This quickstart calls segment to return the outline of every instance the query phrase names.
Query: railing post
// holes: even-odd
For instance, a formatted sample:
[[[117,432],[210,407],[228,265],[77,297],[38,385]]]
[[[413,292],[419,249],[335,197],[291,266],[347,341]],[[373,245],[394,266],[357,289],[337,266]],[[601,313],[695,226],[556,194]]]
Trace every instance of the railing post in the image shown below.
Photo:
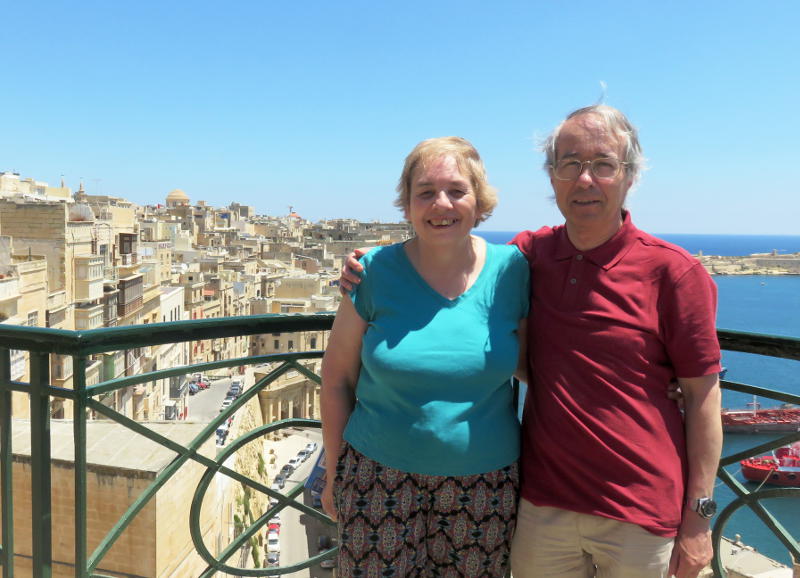
[[[30,398],[31,432],[31,483],[32,551],[33,574],[38,578],[50,578],[52,574],[52,514],[51,491],[51,456],[49,387],[49,355],[41,352],[30,352],[31,394]]]
[[[86,482],[87,478],[86,429],[86,375],[87,357],[79,356],[73,359],[73,381],[76,394],[73,406],[74,466],[74,491],[75,573],[76,577],[88,576],[87,569],[87,493]]]
[[[13,467],[11,442],[12,426],[11,420],[12,402],[12,391],[10,387],[11,376],[10,371],[10,349],[0,348],[0,499],[2,503],[2,533],[3,541],[0,553],[0,560],[3,578],[13,578],[14,572],[14,540],[13,517]]]

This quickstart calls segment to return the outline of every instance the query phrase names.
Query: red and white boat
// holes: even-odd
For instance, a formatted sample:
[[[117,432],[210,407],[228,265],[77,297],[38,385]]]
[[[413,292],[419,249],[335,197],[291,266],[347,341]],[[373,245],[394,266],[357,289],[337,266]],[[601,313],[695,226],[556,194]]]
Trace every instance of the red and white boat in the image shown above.
[[[745,479],[755,482],[779,486],[800,487],[800,442],[796,442],[788,446],[778,448],[770,455],[748,458],[740,462],[742,473]]]

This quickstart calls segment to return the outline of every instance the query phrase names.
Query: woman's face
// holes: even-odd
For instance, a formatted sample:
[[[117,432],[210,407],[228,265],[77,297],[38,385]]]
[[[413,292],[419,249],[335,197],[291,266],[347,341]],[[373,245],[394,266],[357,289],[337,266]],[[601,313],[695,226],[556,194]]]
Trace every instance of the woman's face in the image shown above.
[[[468,177],[460,173],[456,160],[451,156],[445,155],[413,172],[409,201],[405,216],[413,225],[417,235],[422,241],[439,244],[456,243],[468,237],[478,218],[477,199]]]

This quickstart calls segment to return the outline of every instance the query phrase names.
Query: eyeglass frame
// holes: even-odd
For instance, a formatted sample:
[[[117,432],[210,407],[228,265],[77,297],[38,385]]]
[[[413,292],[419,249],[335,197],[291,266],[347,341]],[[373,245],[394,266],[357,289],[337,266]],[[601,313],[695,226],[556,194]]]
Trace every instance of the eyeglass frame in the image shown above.
[[[580,170],[574,178],[563,178],[556,176],[557,163],[568,159],[562,159],[556,163],[550,165],[553,177],[557,180],[566,182],[575,181],[584,173],[584,166],[588,164],[590,172],[593,178],[604,180],[608,180],[616,178],[620,173],[623,168],[631,163],[625,161],[621,161],[614,157],[601,157],[585,161],[580,161],[576,159],[569,159],[569,160],[580,164]],[[613,160],[619,163],[619,167],[614,175],[605,177],[596,175],[594,169],[594,163],[598,161],[603,161],[606,160]]]

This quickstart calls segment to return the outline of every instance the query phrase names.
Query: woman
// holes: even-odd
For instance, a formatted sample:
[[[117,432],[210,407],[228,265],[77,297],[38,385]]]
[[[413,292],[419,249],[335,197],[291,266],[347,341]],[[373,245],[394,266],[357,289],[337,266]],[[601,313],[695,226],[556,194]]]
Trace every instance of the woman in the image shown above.
[[[469,231],[490,215],[497,197],[488,183],[480,156],[470,142],[454,136],[423,141],[408,155],[398,187],[397,203],[413,226],[417,235],[406,243],[373,250],[364,258],[362,283],[340,304],[323,361],[321,401],[326,462],[331,465],[322,501],[326,512],[339,522],[339,568],[342,576],[503,576],[507,570],[510,539],[514,529],[518,482],[519,430],[509,380],[517,365],[528,302],[528,263],[515,247],[489,245]]]

